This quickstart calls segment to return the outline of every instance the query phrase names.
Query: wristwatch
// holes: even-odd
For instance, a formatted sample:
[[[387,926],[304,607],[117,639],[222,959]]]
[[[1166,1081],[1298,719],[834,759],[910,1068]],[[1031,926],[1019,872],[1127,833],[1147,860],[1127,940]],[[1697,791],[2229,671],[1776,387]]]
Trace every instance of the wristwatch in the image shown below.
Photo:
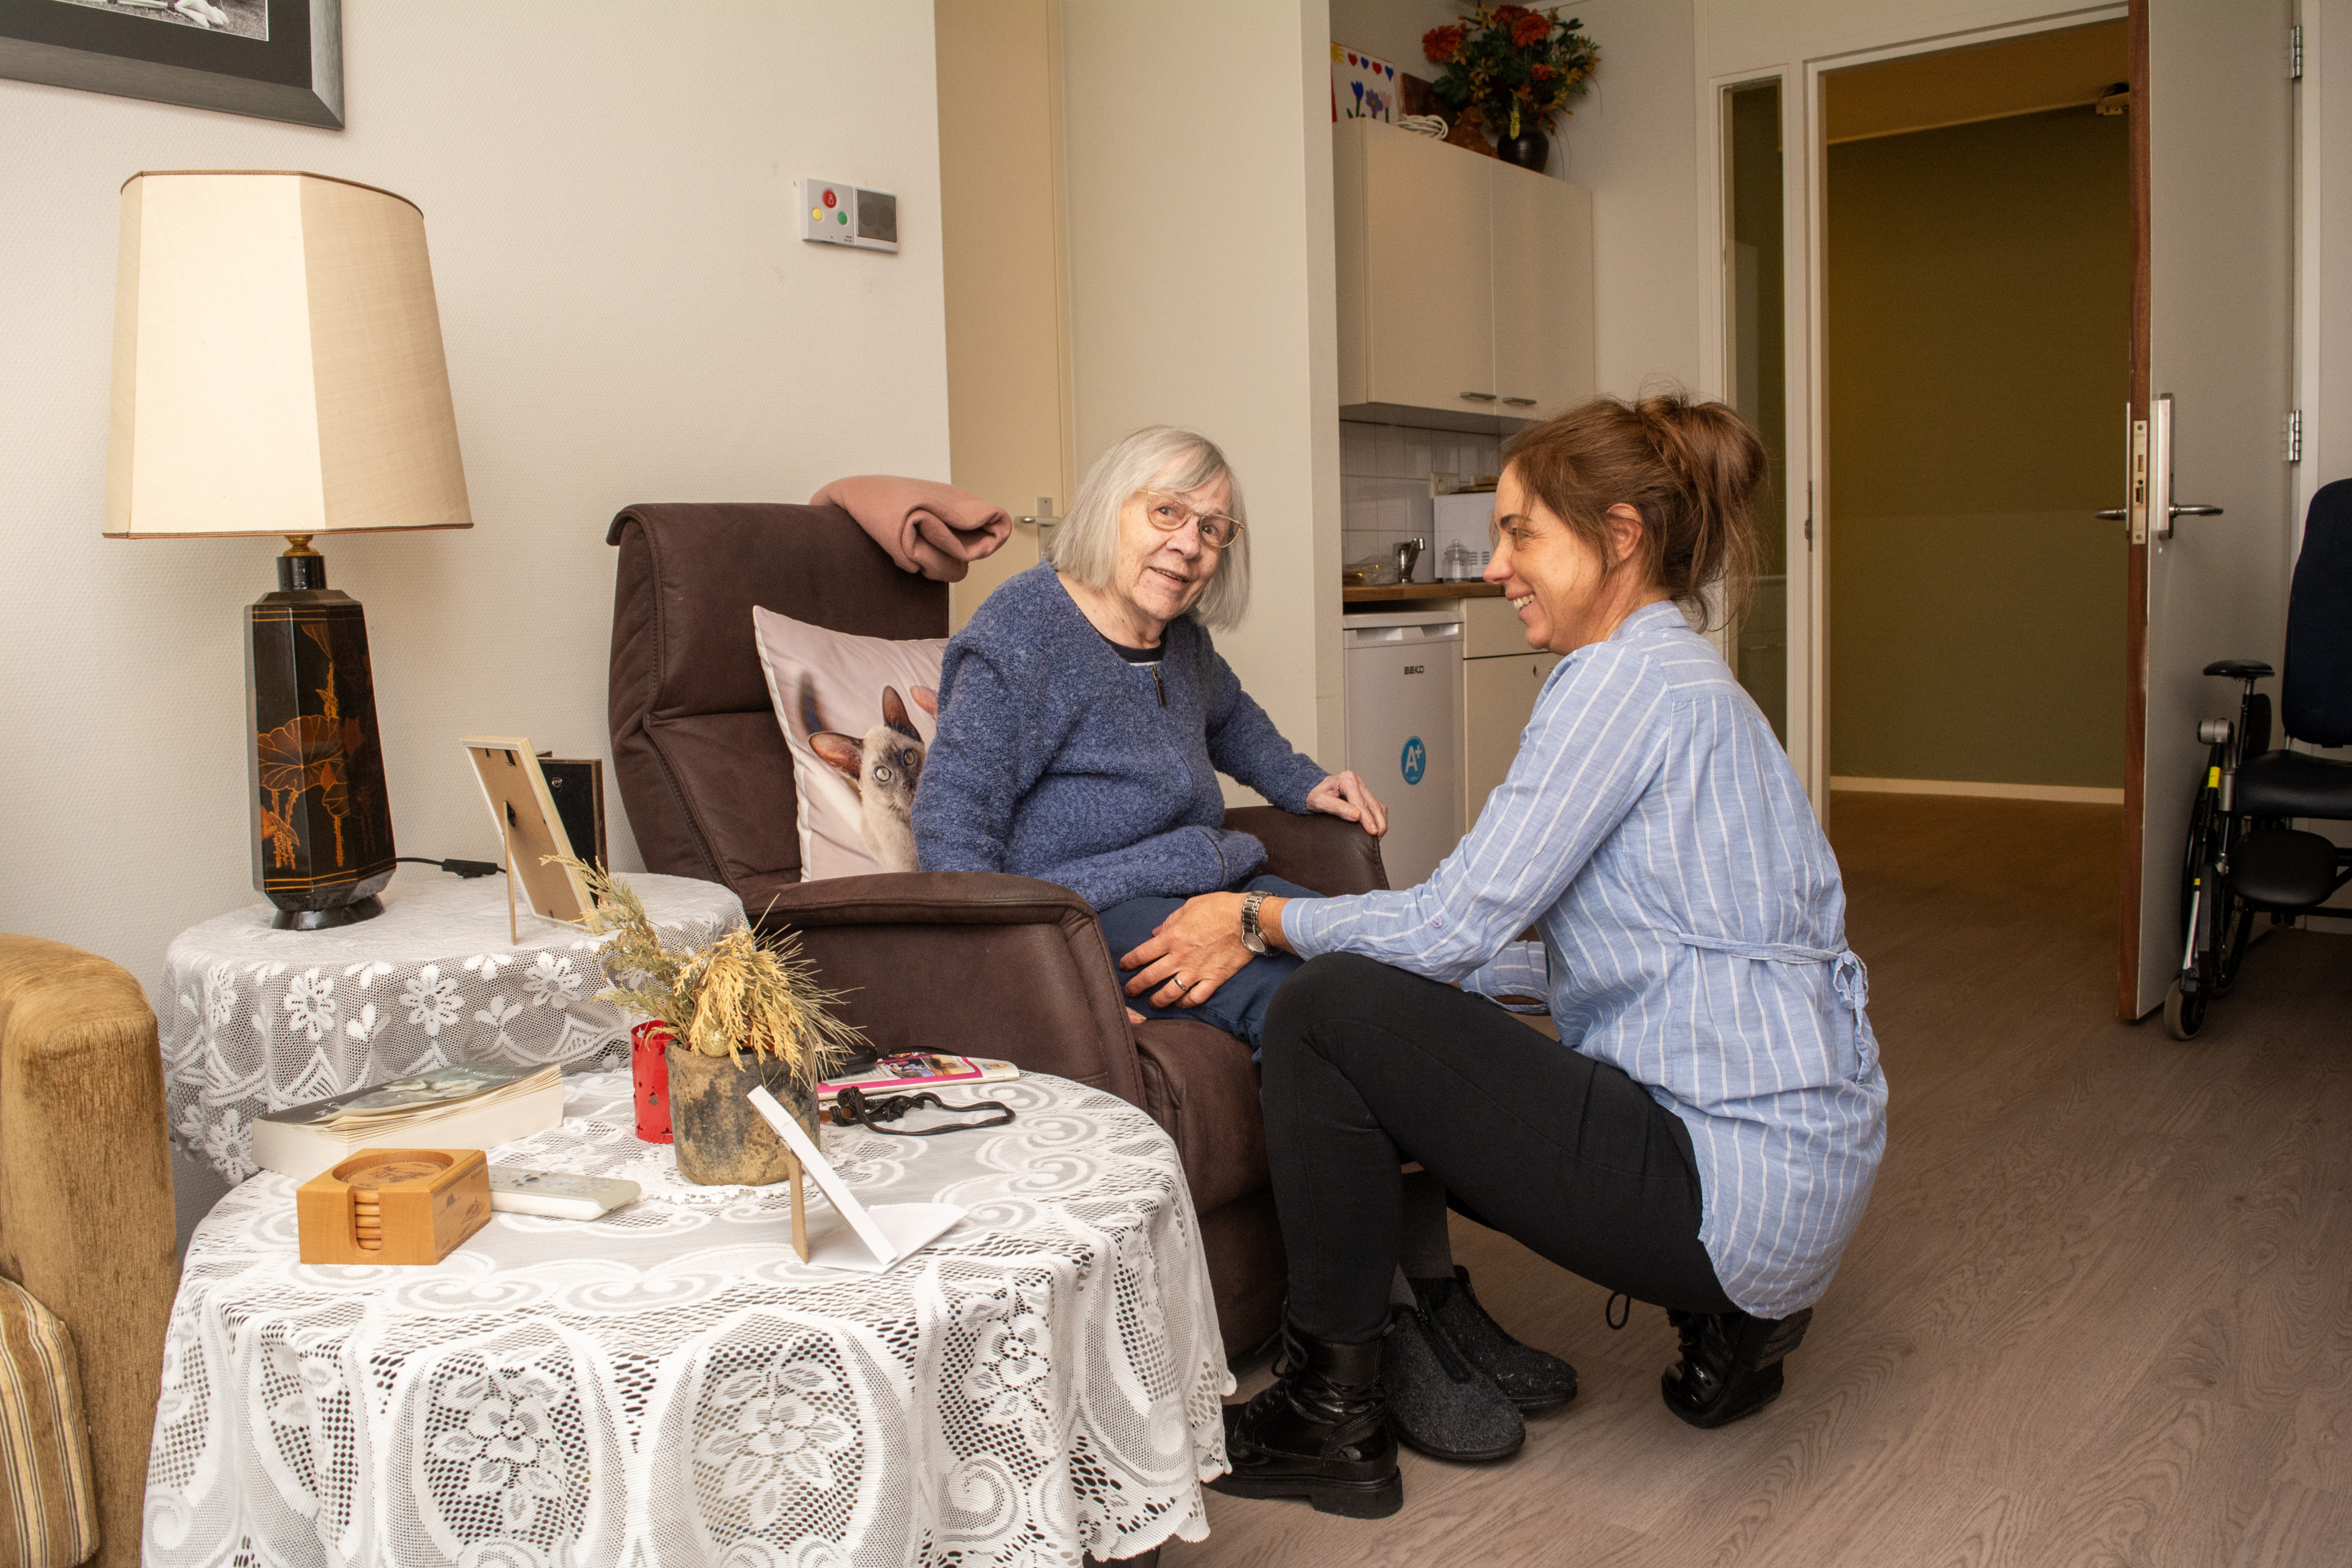
[[[1245,948],[1254,954],[1266,954],[1268,948],[1259,923],[1259,909],[1266,895],[1263,892],[1253,892],[1246,895],[1242,909],[1242,942]]]

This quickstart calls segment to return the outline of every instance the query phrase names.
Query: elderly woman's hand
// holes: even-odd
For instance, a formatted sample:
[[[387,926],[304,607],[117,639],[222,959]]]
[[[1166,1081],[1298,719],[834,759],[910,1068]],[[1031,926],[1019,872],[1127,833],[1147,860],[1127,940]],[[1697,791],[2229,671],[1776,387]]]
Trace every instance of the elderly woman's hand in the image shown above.
[[[1384,835],[1388,825],[1385,806],[1375,798],[1353,770],[1329,774],[1308,794],[1306,803],[1310,810],[1339,816],[1345,820],[1360,822],[1367,831],[1377,837]]]
[[[1244,894],[1211,892],[1189,900],[1155,928],[1153,936],[1120,959],[1121,969],[1139,971],[1126,985],[1126,994],[1133,997],[1152,990],[1151,1005],[1163,1008],[1196,1006],[1205,1002],[1254,956],[1241,942],[1241,910]]]

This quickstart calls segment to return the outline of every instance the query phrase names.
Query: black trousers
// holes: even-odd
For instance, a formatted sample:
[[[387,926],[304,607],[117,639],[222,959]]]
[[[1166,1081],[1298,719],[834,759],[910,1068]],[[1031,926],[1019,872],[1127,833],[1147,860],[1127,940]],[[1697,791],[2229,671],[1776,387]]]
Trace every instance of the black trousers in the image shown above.
[[[1262,1097],[1274,1186],[1289,1263],[1289,1318],[1306,1334],[1335,1342],[1362,1342],[1382,1332],[1398,1252],[1402,1161],[1418,1161],[1442,1181],[1458,1209],[1586,1279],[1643,1301],[1683,1310],[1732,1310],[1700,1241],[1701,1188],[1686,1129],[1625,1073],[1546,1038],[1485,998],[1351,954],[1316,957],[1283,984],[1265,1017]]]

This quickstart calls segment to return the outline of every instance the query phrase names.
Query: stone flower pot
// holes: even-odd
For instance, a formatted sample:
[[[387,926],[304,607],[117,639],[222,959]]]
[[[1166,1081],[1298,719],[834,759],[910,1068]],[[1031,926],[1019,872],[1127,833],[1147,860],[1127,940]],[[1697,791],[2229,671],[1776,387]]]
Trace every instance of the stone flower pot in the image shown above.
[[[765,1185],[782,1181],[788,1173],[789,1149],[747,1098],[752,1089],[764,1083],[775,1099],[793,1113],[821,1150],[822,1142],[817,1097],[814,1086],[801,1086],[782,1063],[746,1052],[733,1058],[706,1056],[672,1042],[667,1050],[669,1110],[679,1173],[692,1184]]]

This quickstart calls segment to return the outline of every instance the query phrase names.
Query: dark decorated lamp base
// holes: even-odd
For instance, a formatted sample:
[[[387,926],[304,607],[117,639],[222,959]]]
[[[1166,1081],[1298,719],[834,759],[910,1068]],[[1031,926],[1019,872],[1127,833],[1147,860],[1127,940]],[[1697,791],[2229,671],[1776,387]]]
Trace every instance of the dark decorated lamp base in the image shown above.
[[[254,884],[277,907],[276,930],[320,930],[372,919],[383,910],[379,895],[396,868],[362,607],[344,594],[326,588],[323,561],[304,537],[295,537],[277,563],[279,589],[248,606],[247,682]]]
[[[281,907],[271,921],[273,930],[318,931],[358,923],[376,917],[384,911],[380,897],[369,895],[351,902],[318,909],[289,909]]]

